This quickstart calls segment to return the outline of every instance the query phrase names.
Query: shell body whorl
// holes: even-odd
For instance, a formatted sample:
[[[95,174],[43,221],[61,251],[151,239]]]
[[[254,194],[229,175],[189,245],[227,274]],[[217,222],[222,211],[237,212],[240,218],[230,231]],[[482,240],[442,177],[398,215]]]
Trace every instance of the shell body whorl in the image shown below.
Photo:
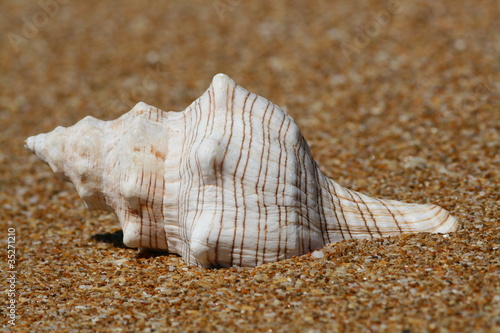
[[[448,232],[457,229],[457,222],[448,212],[437,206],[409,204],[388,200],[379,200],[344,188],[325,176],[314,161],[308,146],[292,118],[268,100],[245,90],[223,74],[217,74],[207,91],[182,112],[166,112],[140,102],[132,110],[114,121],[102,121],[87,117],[73,126],[26,139],[26,147],[51,166],[54,171],[71,181],[89,208],[112,210],[117,214],[124,234],[124,242],[126,246],[165,250],[180,254],[189,264],[208,267],[254,266],[303,254],[343,239],[378,237],[408,232]]]

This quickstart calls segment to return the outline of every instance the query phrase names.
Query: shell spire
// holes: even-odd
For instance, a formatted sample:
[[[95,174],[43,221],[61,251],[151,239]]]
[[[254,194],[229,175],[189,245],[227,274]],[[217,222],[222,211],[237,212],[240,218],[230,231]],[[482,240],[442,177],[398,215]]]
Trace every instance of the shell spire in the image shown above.
[[[101,121],[88,116],[69,128],[58,127],[52,132],[28,138],[24,145],[51,167],[55,173],[72,182],[88,208],[115,211],[124,233],[124,244],[130,247],[158,249],[180,254],[189,264],[208,267],[254,266],[307,253],[343,239],[379,237],[411,232],[449,232],[457,229],[458,223],[448,212],[438,206],[400,203],[396,201],[375,199],[342,187],[325,176],[314,161],[307,143],[292,118],[267,99],[249,92],[223,74],[217,74],[206,92],[182,112],[166,112],[140,102],[131,110],[114,121]]]

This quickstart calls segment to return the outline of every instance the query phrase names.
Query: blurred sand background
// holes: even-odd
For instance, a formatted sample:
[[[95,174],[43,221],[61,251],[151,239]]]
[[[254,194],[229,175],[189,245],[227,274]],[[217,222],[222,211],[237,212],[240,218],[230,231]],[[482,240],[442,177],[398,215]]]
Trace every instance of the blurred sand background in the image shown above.
[[[182,1],[108,1],[4,0],[0,2],[0,30],[2,34],[0,61],[0,215],[3,272],[7,271],[7,229],[15,228],[17,259],[15,328],[8,326],[7,272],[2,283],[5,290],[0,313],[4,329],[19,332],[254,332],[500,332],[500,228],[499,224],[500,130],[500,2],[496,0],[472,1],[252,1],[230,0]],[[71,185],[58,181],[50,169],[22,147],[25,137],[73,124],[88,114],[109,121],[128,111],[139,100],[166,110],[182,110],[207,89],[214,74],[224,72],[248,90],[260,94],[287,110],[296,120],[323,171],[340,184],[373,196],[443,206],[462,222],[461,230],[448,236],[421,234],[362,241],[347,241],[325,247],[322,259],[309,255],[251,269],[208,270],[188,267],[175,255],[138,257],[135,250],[120,247],[117,219],[111,214],[87,211]]]

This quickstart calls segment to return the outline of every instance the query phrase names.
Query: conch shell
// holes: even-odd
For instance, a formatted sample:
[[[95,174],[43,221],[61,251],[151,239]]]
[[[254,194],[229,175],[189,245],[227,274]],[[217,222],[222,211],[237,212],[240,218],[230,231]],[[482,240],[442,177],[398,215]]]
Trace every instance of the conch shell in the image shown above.
[[[141,102],[130,111],[113,121],[102,121],[88,116],[69,128],[58,127],[51,132],[26,139],[25,146],[51,167],[55,173],[72,182],[88,208],[112,211],[118,216],[123,232],[124,244],[130,247],[157,249],[180,254],[187,264],[208,267],[254,266],[304,254],[341,240],[371,238],[415,232],[433,232],[446,233],[457,229],[458,223],[446,210],[434,205],[409,204],[396,201],[376,199],[345,188],[326,177],[313,159],[309,147],[292,118],[281,109],[266,99],[247,91],[225,75],[217,74],[206,92],[182,112],[166,112]]]

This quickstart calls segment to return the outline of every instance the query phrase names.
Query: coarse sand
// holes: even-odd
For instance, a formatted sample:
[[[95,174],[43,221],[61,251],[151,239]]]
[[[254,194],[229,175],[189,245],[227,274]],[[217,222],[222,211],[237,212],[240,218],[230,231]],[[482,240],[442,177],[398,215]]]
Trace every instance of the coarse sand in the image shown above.
[[[0,63],[0,214],[4,300],[0,309],[3,330],[15,332],[485,332],[500,332],[500,97],[500,4],[499,0],[472,1],[283,1],[202,0],[198,1],[121,1],[3,0],[0,4],[0,29],[2,36]],[[107,120],[117,118],[140,100],[165,110],[182,110],[207,89],[214,74],[223,72],[247,89],[271,100],[294,117],[322,170],[341,185],[377,197],[419,203],[435,203],[449,210],[462,223],[459,231],[448,235],[418,234],[362,241],[345,241],[327,246],[320,252],[250,269],[205,269],[188,266],[176,255],[138,255],[136,250],[122,247],[117,218],[109,213],[87,211],[71,185],[58,180],[50,169],[22,146],[26,137],[70,125],[88,115]],[[9,266],[7,260],[9,240],[18,257]]]

